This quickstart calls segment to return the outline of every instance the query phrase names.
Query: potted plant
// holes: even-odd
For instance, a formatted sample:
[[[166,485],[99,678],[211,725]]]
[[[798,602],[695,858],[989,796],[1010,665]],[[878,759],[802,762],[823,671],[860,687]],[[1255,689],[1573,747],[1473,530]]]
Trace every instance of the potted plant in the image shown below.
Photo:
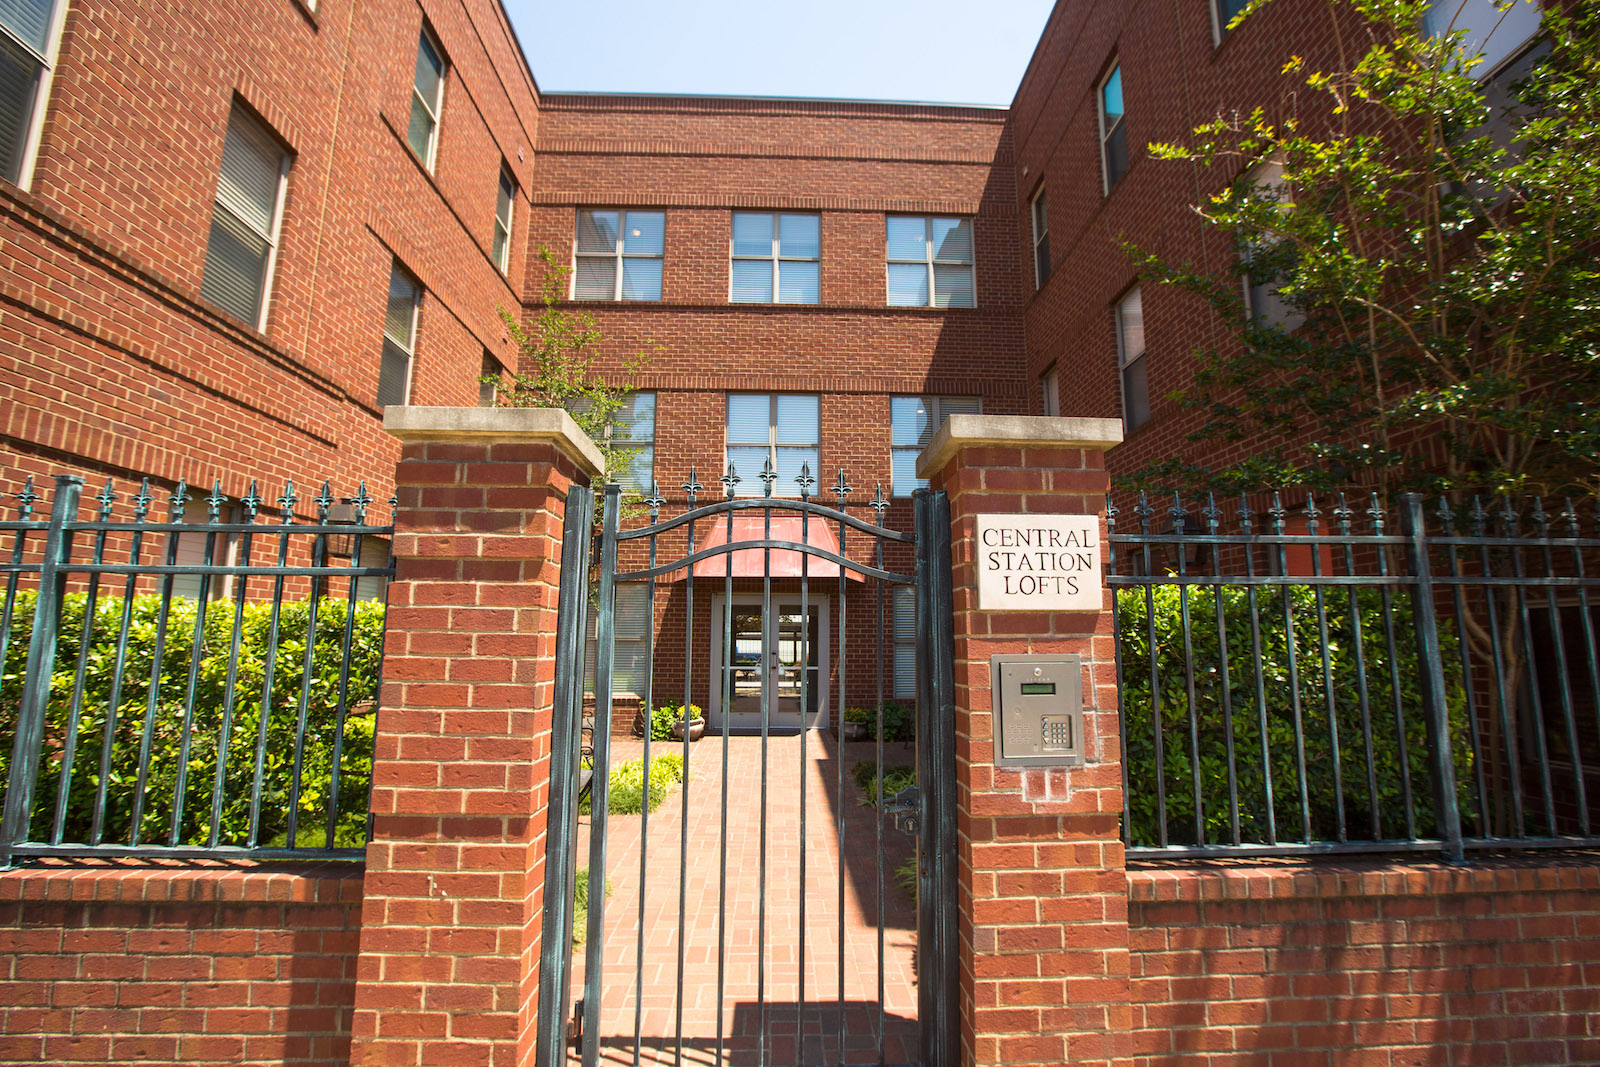
[[[850,707],[845,710],[843,717],[843,740],[848,741],[859,741],[868,739],[870,732],[869,724],[870,720],[868,710],[858,707]]]
[[[657,709],[657,716],[670,722],[670,734],[673,739],[682,741],[686,730],[690,741],[696,741],[704,734],[706,723],[702,710],[692,703],[685,708],[676,702],[663,705]]]

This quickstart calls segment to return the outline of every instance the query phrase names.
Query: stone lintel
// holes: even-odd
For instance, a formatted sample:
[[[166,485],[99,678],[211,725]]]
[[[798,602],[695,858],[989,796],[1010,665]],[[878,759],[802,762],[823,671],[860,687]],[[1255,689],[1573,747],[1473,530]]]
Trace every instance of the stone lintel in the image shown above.
[[[404,442],[450,441],[511,442],[548,440],[596,482],[604,471],[604,459],[599,449],[566,411],[557,408],[439,407],[397,405],[386,407],[383,428]]]
[[[948,418],[919,456],[916,467],[917,477],[926,478],[938,472],[962,448],[988,446],[1031,448],[1075,448],[1105,451],[1123,441],[1123,428],[1120,419],[976,414],[955,414]]]

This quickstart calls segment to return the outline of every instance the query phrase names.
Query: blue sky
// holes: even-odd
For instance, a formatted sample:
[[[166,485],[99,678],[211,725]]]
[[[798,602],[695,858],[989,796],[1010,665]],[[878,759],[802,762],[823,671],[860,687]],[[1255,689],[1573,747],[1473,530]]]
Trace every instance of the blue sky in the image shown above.
[[[541,88],[546,91],[611,91],[831,97],[1009,104],[1054,0],[921,0],[915,4],[894,0],[616,0],[504,0]]]

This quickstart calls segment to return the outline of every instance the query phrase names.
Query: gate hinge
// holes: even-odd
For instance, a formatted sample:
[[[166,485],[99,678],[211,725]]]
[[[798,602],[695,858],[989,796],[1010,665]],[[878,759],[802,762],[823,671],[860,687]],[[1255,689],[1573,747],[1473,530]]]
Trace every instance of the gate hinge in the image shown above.
[[[894,820],[896,827],[910,836],[915,836],[919,833],[921,813],[921,797],[919,787],[913,785],[899,791],[887,802],[885,810]]]

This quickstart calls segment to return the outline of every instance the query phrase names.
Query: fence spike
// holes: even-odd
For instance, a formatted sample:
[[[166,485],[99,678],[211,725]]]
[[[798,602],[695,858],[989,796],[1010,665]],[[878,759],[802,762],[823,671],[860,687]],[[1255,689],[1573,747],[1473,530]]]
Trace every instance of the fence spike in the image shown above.
[[[1440,521],[1442,533],[1446,536],[1453,536],[1455,532],[1455,514],[1451,508],[1447,497],[1441,496],[1436,513]]]
[[[1252,520],[1255,513],[1249,506],[1246,494],[1241,490],[1240,495],[1240,503],[1237,513],[1237,517],[1240,524],[1242,534],[1246,536],[1252,536]]]
[[[33,509],[33,505],[39,498],[34,482],[33,476],[29,475],[26,479],[23,489],[17,494],[19,521],[28,521]]]
[[[1341,536],[1349,536],[1353,517],[1353,512],[1348,506],[1344,492],[1340,491],[1336,496],[1336,502],[1331,514],[1338,525]]]
[[[695,466],[692,465],[687,482],[682,485],[687,497],[687,501],[690,508],[694,508],[699,492],[705,488],[698,480]]]
[[[878,525],[882,525],[884,512],[890,505],[889,499],[884,496],[882,484],[878,482],[874,498],[867,503],[876,513],[876,520]]]
[[[1279,491],[1274,491],[1271,506],[1268,512],[1269,518],[1274,528],[1274,534],[1283,535],[1286,522],[1287,513],[1281,502]]]
[[[283,495],[278,498],[278,503],[281,510],[281,521],[283,525],[290,525],[293,519],[293,509],[299,499],[295,493],[293,479],[287,479]]]
[[[742,480],[737,473],[734,463],[729,461],[726,472],[719,480],[724,487],[726,497],[731,498],[735,495],[736,487]]]
[[[356,525],[365,525],[367,509],[372,502],[364,478],[359,483],[357,494],[351,500],[354,510],[354,520]]]
[[[808,463],[803,462],[800,474],[795,480],[800,488],[800,496],[803,501],[809,499],[811,487],[816,484],[816,479],[810,475]]]
[[[1107,492],[1105,496],[1106,518],[1107,518],[1108,534],[1114,534],[1116,531],[1116,520],[1120,513],[1119,509],[1114,504],[1111,493]]]
[[[1478,497],[1473,495],[1470,516],[1474,537],[1482,537],[1486,535],[1487,523],[1487,516]]]
[[[1372,521],[1374,536],[1382,536],[1385,524],[1386,512],[1377,493],[1373,492],[1370,496],[1370,502],[1367,512]]]
[[[763,469],[758,476],[764,487],[764,497],[771,498],[773,486],[778,477],[773,465],[770,455],[765,461]]]
[[[213,492],[206,498],[208,509],[208,520],[210,524],[216,524],[220,521],[222,508],[227,498],[223,495],[220,477],[214,480]]]
[[[666,502],[660,493],[658,483],[652,479],[650,495],[643,501],[649,509],[649,518],[652,525],[658,520],[660,509]]]
[[[168,521],[175,523],[182,522],[189,496],[188,486],[186,480],[180,478],[173,493],[168,497]]]
[[[1138,501],[1135,507],[1135,514],[1139,518],[1141,532],[1146,534],[1150,532],[1150,520],[1154,513],[1154,509],[1148,503],[1145,490],[1140,489]]]
[[[134,507],[134,521],[142,524],[146,519],[152,500],[148,477],[142,479],[139,491],[133,499]]]
[[[1549,516],[1545,511],[1542,504],[1542,497],[1533,496],[1533,508],[1529,517],[1535,526],[1537,535],[1541,539],[1549,536]]]
[[[257,480],[252,478],[246,495],[242,498],[241,503],[244,510],[244,521],[248,523],[254,523],[262,501],[259,495]]]
[[[114,490],[112,479],[108,476],[104,488],[96,498],[99,502],[99,521],[110,521],[113,506],[117,496]]]
[[[1512,539],[1520,535],[1521,520],[1514,508],[1509,494],[1503,494],[1502,499],[1504,505],[1499,518],[1502,525],[1502,535]]]
[[[1208,490],[1206,507],[1202,509],[1201,514],[1207,525],[1208,536],[1219,536],[1222,514],[1216,504],[1214,492]]]
[[[838,477],[832,491],[838,496],[840,510],[844,509],[847,498],[852,489],[848,482],[844,471],[841,467],[838,471]]]
[[[1568,536],[1575,539],[1582,537],[1579,517],[1571,496],[1564,498],[1565,508],[1562,517],[1568,529]]]
[[[1169,515],[1172,520],[1173,530],[1181,535],[1187,531],[1189,515],[1181,500],[1179,492],[1173,491],[1173,504],[1168,510]]]

